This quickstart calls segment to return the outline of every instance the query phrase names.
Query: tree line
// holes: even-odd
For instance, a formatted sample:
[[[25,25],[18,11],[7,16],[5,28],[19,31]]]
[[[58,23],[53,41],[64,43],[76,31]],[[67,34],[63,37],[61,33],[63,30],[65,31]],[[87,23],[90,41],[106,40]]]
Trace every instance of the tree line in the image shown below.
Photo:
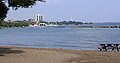
[[[30,25],[28,23],[23,21],[19,21],[9,22],[4,21],[0,24],[0,28],[9,27],[28,27]]]

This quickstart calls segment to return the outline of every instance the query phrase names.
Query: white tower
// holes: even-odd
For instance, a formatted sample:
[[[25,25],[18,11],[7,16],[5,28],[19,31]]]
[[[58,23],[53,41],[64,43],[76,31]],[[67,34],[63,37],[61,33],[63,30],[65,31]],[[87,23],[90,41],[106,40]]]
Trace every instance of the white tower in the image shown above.
[[[73,21],[73,18],[71,16],[70,21]]]
[[[38,26],[40,22],[43,21],[43,16],[42,16],[39,14],[35,15],[36,26],[37,24]]]

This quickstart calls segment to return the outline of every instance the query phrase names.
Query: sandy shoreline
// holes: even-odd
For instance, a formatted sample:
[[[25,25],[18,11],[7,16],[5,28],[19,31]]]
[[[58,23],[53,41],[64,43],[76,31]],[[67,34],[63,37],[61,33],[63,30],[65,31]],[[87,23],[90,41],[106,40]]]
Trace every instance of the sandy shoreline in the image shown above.
[[[1,45],[0,50],[0,63],[119,63],[120,61],[120,52],[102,52],[91,50],[70,50],[58,49],[40,48],[33,48],[17,47],[4,47],[6,46],[2,47]]]

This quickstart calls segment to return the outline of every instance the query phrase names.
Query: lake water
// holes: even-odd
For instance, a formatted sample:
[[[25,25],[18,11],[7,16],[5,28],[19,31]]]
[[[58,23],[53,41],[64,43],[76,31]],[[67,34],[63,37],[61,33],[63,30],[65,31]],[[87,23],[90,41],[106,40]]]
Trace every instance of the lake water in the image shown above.
[[[94,50],[98,48],[96,47],[100,44],[98,43],[120,43],[120,29],[118,28],[113,28],[115,29],[109,28],[58,28],[48,27],[44,27],[42,28],[8,28],[0,29],[0,46],[11,46],[26,47],[43,48],[62,48],[66,49],[83,50]]]

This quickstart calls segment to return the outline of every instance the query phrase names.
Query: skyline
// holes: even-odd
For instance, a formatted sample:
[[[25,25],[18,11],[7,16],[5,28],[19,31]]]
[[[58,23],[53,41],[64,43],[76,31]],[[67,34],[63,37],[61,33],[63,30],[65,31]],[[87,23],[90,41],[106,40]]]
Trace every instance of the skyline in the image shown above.
[[[46,3],[38,2],[31,8],[22,8],[24,9],[19,8],[19,9],[15,11],[16,10],[9,10],[6,20],[11,19],[17,20],[34,19],[36,14],[42,14],[40,15],[44,16],[45,21],[61,21],[65,20],[67,21],[71,20],[71,18],[72,16],[72,20],[76,21],[91,22],[120,22],[120,10],[119,6],[120,6],[119,2],[120,2],[119,0],[110,0],[112,1],[106,0],[99,0],[101,1],[95,0],[75,0],[77,1],[69,0],[47,0]]]

